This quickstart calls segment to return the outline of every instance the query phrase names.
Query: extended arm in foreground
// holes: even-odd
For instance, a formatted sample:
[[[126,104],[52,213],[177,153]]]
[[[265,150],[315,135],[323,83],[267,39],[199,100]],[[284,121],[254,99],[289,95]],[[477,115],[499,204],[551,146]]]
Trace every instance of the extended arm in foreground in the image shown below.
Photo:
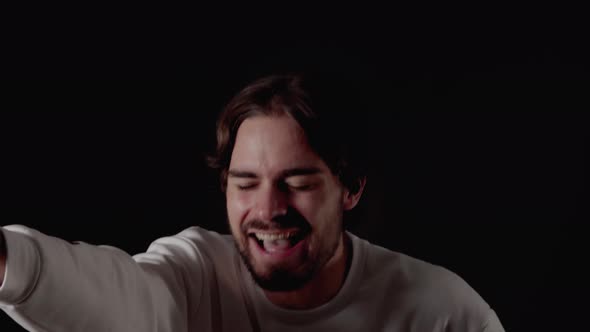
[[[6,250],[3,233],[0,230],[0,286],[2,286],[4,279],[5,270],[6,258]]]
[[[73,244],[23,226],[7,226],[0,229],[5,247],[5,253],[2,257],[0,267],[3,271],[3,283],[0,289],[0,308],[28,331],[183,331],[187,329],[187,292],[197,298],[200,283],[198,262],[189,266],[178,260],[187,255],[189,244],[178,238],[164,238],[154,243],[146,253],[133,257],[118,249],[106,246],[94,246],[83,243]],[[190,284],[185,282],[192,275]]]

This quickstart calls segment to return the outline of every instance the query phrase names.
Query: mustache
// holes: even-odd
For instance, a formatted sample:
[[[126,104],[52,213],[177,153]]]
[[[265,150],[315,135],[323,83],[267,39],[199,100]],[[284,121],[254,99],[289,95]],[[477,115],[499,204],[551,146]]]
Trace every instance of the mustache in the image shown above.
[[[302,216],[298,214],[293,215],[287,215],[274,218],[270,221],[265,221],[258,219],[253,219],[243,224],[242,225],[241,229],[243,233],[247,233],[249,229],[250,230],[254,229],[264,231],[279,231],[285,229],[290,229],[297,228],[302,230],[307,231],[311,229],[309,222]]]

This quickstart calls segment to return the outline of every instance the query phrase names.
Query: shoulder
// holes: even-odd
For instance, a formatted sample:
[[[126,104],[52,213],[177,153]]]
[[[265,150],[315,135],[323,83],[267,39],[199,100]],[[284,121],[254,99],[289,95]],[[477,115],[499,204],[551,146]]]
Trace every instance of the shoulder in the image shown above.
[[[160,238],[153,242],[148,249],[147,253],[156,251],[158,252],[172,250],[177,254],[182,253],[186,255],[190,255],[198,252],[202,255],[209,256],[219,256],[228,255],[233,253],[233,246],[231,236],[222,234],[204,229],[198,226],[194,226],[183,230],[176,235]]]
[[[205,248],[224,250],[233,248],[233,241],[231,235],[221,234],[217,232],[208,230],[197,226],[193,226],[184,230],[176,235],[176,237],[185,239],[197,246]]]
[[[454,272],[446,268],[397,252],[372,244],[367,241],[363,240],[367,249],[364,278],[367,285],[380,285],[381,290],[388,294],[389,304],[412,316],[415,320],[423,322],[430,322],[435,325],[440,324],[451,327],[455,325],[473,326],[474,331],[480,330],[494,313],[481,296],[462,278]]]
[[[457,274],[444,267],[421,260],[402,253],[390,250],[377,245],[372,244],[365,240],[360,240],[364,242],[367,249],[365,271],[366,277],[381,279],[386,283],[395,284],[403,291],[419,297],[428,296],[429,300],[438,299],[444,300],[448,304],[455,302],[478,302],[482,299],[469,284]]]
[[[188,264],[191,265],[196,262],[201,266],[207,266],[214,267],[216,261],[226,261],[232,258],[235,253],[234,252],[231,236],[222,234],[204,229],[200,227],[195,226],[186,229],[174,235],[160,238],[151,243],[146,252],[134,256],[134,259],[139,262],[146,263],[155,260],[160,261],[163,259],[173,265],[183,266]]]

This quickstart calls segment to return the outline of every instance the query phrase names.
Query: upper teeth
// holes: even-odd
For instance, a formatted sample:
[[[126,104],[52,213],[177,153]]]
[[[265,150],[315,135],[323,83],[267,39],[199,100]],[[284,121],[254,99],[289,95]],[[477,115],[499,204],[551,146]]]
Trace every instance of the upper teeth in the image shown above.
[[[256,236],[258,240],[273,240],[286,239],[295,235],[297,233],[295,232],[288,232],[286,233],[275,233],[271,234],[265,233],[255,233],[255,237]]]

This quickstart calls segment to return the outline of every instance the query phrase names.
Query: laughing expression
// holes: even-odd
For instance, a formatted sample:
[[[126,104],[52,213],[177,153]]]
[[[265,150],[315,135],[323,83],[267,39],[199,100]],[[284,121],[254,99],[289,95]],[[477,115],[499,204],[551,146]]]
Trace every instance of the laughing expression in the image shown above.
[[[260,116],[252,116],[243,121],[238,130],[229,168],[226,195],[227,210],[230,227],[237,247],[255,281],[264,289],[271,291],[285,291],[298,289],[314,278],[342,244],[342,229],[343,201],[347,191],[325,163],[309,145],[304,132],[297,122],[288,116]]]

